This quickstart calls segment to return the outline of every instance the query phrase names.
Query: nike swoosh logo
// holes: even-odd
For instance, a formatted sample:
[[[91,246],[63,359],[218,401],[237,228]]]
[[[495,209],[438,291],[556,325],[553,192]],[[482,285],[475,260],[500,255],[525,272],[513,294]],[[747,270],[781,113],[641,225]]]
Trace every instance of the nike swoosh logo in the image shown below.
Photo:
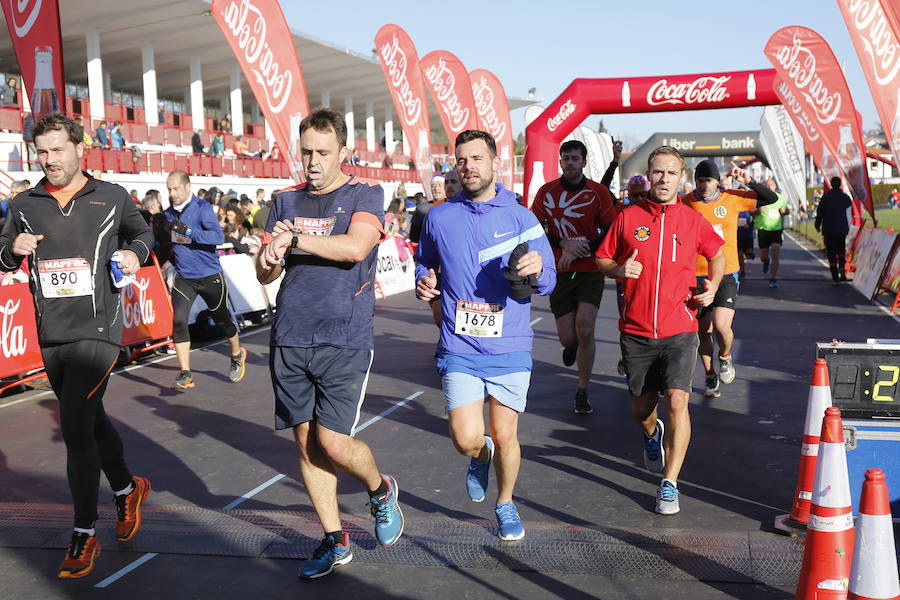
[[[510,232],[500,233],[494,232],[494,234],[493,234],[495,239],[498,238],[506,236],[514,232],[512,231],[508,231]]]

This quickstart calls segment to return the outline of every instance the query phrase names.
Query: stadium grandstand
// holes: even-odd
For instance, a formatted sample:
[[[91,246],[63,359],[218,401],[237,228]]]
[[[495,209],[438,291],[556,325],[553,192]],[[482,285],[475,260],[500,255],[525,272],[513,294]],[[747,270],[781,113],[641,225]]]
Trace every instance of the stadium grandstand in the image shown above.
[[[281,157],[247,81],[204,0],[121,0],[115,3],[68,0],[59,4],[66,92],[59,105],[70,117],[82,116],[84,127],[93,139],[84,156],[84,168],[103,179],[114,181],[141,195],[148,189],[159,188],[166,173],[179,168],[189,173],[200,188],[214,186],[249,194],[261,187],[268,193],[292,183],[287,163]],[[421,188],[415,171],[409,169],[409,151],[395,117],[392,100],[377,59],[290,28],[301,63],[310,106],[324,105],[344,111],[347,120],[354,164],[345,165],[346,171],[382,181],[387,202],[401,181],[410,195]],[[37,178],[39,167],[33,157],[30,166],[22,132],[31,107],[23,90],[11,40],[5,35],[0,42],[0,69],[5,81],[15,77],[18,89],[15,103],[0,104],[0,192],[6,193],[12,180]],[[103,120],[109,125],[118,122],[124,144],[116,149],[97,144],[97,129]],[[509,98],[510,110],[533,103],[535,99]],[[432,127],[436,133],[441,126],[435,107],[429,102]],[[446,144],[431,147],[437,161],[450,151]],[[196,152],[195,132],[205,152]],[[383,168],[387,154],[392,168]],[[521,185],[521,173],[516,174],[517,187]]]

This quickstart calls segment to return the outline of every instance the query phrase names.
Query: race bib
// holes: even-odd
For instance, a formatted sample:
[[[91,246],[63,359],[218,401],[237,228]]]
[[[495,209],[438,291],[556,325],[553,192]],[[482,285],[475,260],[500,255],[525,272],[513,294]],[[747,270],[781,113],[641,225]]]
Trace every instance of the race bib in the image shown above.
[[[780,214],[778,209],[769,209],[768,208],[767,213],[768,218],[773,219],[777,218],[781,215]]]
[[[295,217],[293,230],[300,233],[317,236],[331,236],[337,218],[333,216],[332,217],[320,218]],[[291,254],[309,254],[299,249],[295,248],[291,250]]]
[[[64,298],[93,295],[93,280],[89,264],[84,258],[69,258],[63,259],[41,260],[37,262],[42,294],[46,298]]]
[[[748,220],[744,217],[739,217],[738,220],[738,227],[741,228],[746,228],[748,224]]]
[[[193,242],[192,238],[174,231],[171,231],[171,239],[172,243],[183,244],[189,244]]]
[[[503,311],[502,305],[458,300],[457,305],[455,324],[455,334],[475,337],[502,337]]]
[[[723,228],[721,224],[714,224],[713,227],[714,231],[718,234],[720,238],[725,239],[724,236]]]

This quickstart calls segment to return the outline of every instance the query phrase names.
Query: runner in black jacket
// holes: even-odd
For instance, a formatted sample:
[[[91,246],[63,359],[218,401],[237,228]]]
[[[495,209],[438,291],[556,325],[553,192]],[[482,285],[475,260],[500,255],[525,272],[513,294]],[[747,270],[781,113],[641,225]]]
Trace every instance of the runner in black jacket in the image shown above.
[[[116,250],[121,250],[118,265],[125,275],[133,274],[149,257],[154,237],[125,188],[91,178],[79,169],[84,149],[81,128],[70,119],[57,113],[40,118],[34,130],[38,157],[45,176],[35,187],[19,195],[10,203],[9,214],[0,237],[0,270],[15,270],[28,256],[31,290],[34,298],[39,342],[48,379],[60,402],[60,425],[67,452],[67,473],[74,504],[75,530],[58,574],[64,578],[87,576],[101,550],[95,536],[100,470],[104,472],[115,494],[118,515],[117,538],[125,542],[133,537],[141,523],[140,506],[151,488],[148,479],[133,476],[125,464],[122,441],[105,413],[102,400],[109,374],[119,354],[123,322],[118,290],[112,282],[110,258]]]

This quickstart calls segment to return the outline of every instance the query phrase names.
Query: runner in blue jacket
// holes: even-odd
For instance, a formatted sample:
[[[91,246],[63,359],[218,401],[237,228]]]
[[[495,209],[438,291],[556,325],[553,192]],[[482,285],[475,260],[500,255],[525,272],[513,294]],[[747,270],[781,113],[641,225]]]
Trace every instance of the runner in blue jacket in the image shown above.
[[[517,433],[517,417],[525,408],[532,364],[531,354],[533,333],[530,324],[530,293],[549,295],[556,283],[555,259],[543,229],[531,212],[517,203],[514,194],[495,181],[494,175],[500,164],[494,139],[486,132],[470,130],[460,134],[456,140],[457,171],[463,184],[463,193],[428,211],[416,256],[417,297],[424,300],[441,296],[441,326],[437,365],[442,378],[452,442],[460,453],[471,457],[465,484],[471,500],[478,503],[485,499],[492,459],[496,455],[495,468],[498,480],[497,518],[500,539],[515,540],[524,537],[524,526],[511,499],[521,459]],[[489,436],[485,436],[483,408],[486,399],[490,405]],[[439,288],[435,273],[440,270],[442,278]]]

